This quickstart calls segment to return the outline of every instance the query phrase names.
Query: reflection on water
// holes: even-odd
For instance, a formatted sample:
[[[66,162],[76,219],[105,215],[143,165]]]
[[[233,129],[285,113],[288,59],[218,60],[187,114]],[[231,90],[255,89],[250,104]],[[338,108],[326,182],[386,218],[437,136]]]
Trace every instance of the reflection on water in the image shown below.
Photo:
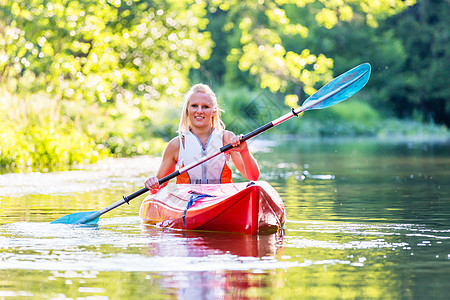
[[[196,271],[230,269],[267,269],[288,267],[294,265],[289,262],[282,262],[275,259],[276,253],[282,244],[283,234],[277,234],[254,236],[235,234],[204,232],[192,232],[169,230],[165,231],[141,224],[139,217],[124,217],[100,220],[98,227],[78,226],[59,224],[18,222],[1,226],[0,244],[2,245],[0,269],[66,270],[131,271]],[[7,249],[14,249],[17,253],[11,255]]]
[[[153,249],[148,253],[152,256],[177,256],[180,250],[183,255],[194,257],[201,257],[211,255],[226,255],[252,257],[258,258],[271,256],[274,257],[279,249],[283,244],[284,233],[281,230],[279,233],[255,236],[242,234],[188,231],[178,231],[170,230],[170,235],[178,238],[183,242],[183,246],[164,243]],[[156,236],[160,231],[160,229],[146,225],[143,231],[150,236]]]
[[[137,216],[140,199],[114,210],[100,218],[98,227],[79,227],[48,223],[65,214],[80,211],[98,210],[141,188],[143,180],[157,165],[157,161],[147,158],[119,159],[73,171],[49,173],[13,174],[0,175],[0,275],[2,279],[0,298],[76,298],[80,297],[210,299],[297,298],[445,298],[448,289],[450,253],[449,143],[383,143],[371,141],[329,141],[292,144],[281,140],[276,148],[265,145],[264,152],[256,152],[262,167],[262,179],[269,181],[281,194],[286,205],[288,216],[284,232],[259,236],[206,232],[179,231],[143,225]],[[258,142],[251,145],[257,149]]]

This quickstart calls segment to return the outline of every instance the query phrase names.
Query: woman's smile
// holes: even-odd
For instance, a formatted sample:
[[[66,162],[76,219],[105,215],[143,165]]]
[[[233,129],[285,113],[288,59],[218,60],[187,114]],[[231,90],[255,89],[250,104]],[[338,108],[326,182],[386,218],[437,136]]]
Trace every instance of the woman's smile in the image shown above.
[[[188,117],[192,127],[199,127],[212,126],[212,118],[214,114],[215,110],[213,102],[207,94],[198,92],[194,94],[190,99],[188,107]]]

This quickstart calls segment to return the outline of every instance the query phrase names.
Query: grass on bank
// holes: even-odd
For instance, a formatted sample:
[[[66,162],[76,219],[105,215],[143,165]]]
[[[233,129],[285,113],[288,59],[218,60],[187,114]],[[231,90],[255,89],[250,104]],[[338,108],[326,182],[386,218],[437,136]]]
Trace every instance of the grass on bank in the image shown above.
[[[24,169],[39,170],[55,170],[82,163],[92,163],[109,156],[130,156],[136,154],[149,154],[160,153],[165,145],[161,138],[151,138],[145,139],[145,135],[134,136],[133,125],[141,114],[127,112],[110,114],[112,109],[105,109],[94,104],[90,105],[50,98],[45,94],[35,94],[22,97],[2,91],[0,95],[0,167],[12,170]],[[139,130],[146,130],[142,126]]]

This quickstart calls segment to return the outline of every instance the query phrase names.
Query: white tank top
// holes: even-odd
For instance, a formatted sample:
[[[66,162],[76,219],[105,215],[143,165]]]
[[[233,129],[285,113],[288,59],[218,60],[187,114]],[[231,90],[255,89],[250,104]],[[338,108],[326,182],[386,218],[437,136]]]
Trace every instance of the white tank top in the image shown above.
[[[221,132],[214,130],[211,134],[204,149],[197,136],[190,131],[184,134],[184,147],[183,144],[182,136],[179,136],[180,140],[180,144],[177,164],[180,168],[196,162],[203,158],[217,153],[223,145],[223,131]],[[227,161],[229,159],[227,154],[223,153],[207,161],[200,165],[193,168],[187,172],[192,184],[207,184],[205,183],[216,184],[221,183],[221,176]]]

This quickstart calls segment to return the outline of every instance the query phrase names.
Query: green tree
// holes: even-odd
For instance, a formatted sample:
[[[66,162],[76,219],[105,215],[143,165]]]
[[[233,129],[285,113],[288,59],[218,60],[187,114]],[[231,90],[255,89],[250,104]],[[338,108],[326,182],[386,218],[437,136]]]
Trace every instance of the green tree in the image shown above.
[[[152,101],[166,95],[178,98],[188,85],[187,75],[191,69],[200,67],[200,61],[208,59],[214,40],[216,54],[225,57],[226,63],[217,63],[217,55],[204,65],[213,68],[217,78],[244,78],[232,75],[238,65],[239,71],[250,76],[263,88],[291,95],[287,99],[296,99],[301,93],[312,94],[320,83],[332,79],[333,57],[325,54],[326,49],[318,47],[312,51],[305,41],[319,38],[310,36],[320,28],[332,29],[343,23],[363,22],[370,27],[378,27],[378,22],[412,5],[415,1],[381,0],[376,2],[368,0],[257,0],[194,1],[190,0],[113,0],[57,1],[33,0],[5,1],[0,5],[0,20],[1,24],[0,41],[3,47],[0,51],[0,76],[10,89],[31,91],[46,90],[63,98],[105,103],[123,101],[131,105],[138,105],[144,100]],[[212,22],[206,31],[208,13]],[[215,33],[212,39],[208,30]]]
[[[313,35],[323,29],[336,32],[335,28],[347,23],[356,23],[369,28],[375,28],[379,26],[378,22],[405,9],[416,1],[389,1],[349,0],[345,1],[313,0],[279,0],[239,1],[235,0],[221,1],[211,0],[208,7],[210,13],[209,18],[212,22],[223,23],[222,30],[229,35],[226,40],[220,38],[216,40],[216,49],[220,48],[221,54],[224,47],[229,49],[226,58],[227,74],[219,77],[232,82],[242,78],[240,74],[236,74],[236,65],[243,72],[256,79],[261,88],[267,88],[271,91],[284,93],[290,105],[304,94],[310,95],[315,92],[319,84],[329,81],[332,77],[332,71],[334,66],[333,55],[343,50],[332,46],[332,51],[328,51],[326,43],[320,43],[321,36]],[[312,50],[309,43],[314,39],[316,47]],[[225,22],[222,14],[226,13]],[[211,57],[216,57],[214,51]],[[215,21],[216,14],[219,21]],[[216,33],[212,33],[213,40]],[[340,38],[334,34],[333,38]]]
[[[450,86],[448,77],[450,66],[450,17],[450,6],[447,0],[420,0],[417,4],[401,14],[391,18],[386,26],[392,26],[396,36],[402,43],[407,55],[403,65],[403,71],[398,75],[401,81],[396,90],[391,94],[389,99],[398,115],[404,117],[413,117],[425,121],[433,121],[450,126]]]
[[[55,1],[37,0],[1,1],[0,12],[0,79],[13,91],[30,91],[45,90],[64,98],[75,100],[96,101],[103,103],[122,100],[134,106],[142,100],[158,99],[163,95],[172,95],[176,97],[188,86],[187,77],[190,68],[199,67],[199,60],[208,58],[210,46],[209,33],[201,32],[206,25],[204,4],[188,0],[157,0],[151,1],[129,0],[86,0],[82,1],[60,0]]]

